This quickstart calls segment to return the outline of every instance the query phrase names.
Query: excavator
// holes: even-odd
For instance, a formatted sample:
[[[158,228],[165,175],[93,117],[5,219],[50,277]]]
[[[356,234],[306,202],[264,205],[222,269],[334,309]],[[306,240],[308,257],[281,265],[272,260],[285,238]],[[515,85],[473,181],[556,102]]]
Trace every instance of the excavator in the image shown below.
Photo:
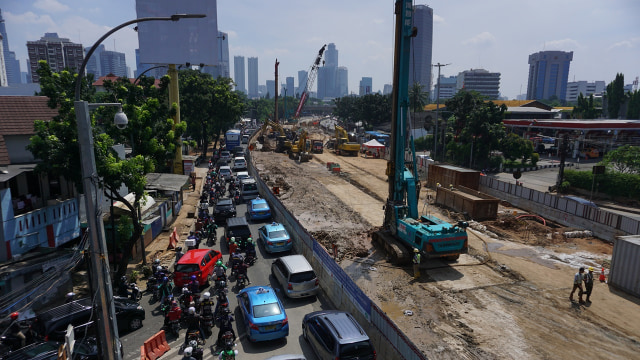
[[[276,137],[276,146],[274,151],[277,153],[285,153],[291,150],[292,142],[287,138],[285,129],[279,124],[273,121],[269,120],[267,125],[271,126],[272,131],[278,132],[278,135]]]
[[[300,162],[308,162],[312,158],[311,149],[311,141],[306,130],[302,130],[301,134],[300,134],[297,143],[293,144],[289,153],[289,157],[294,160],[298,160]]]
[[[338,125],[335,125],[335,153],[339,155],[347,156],[351,155],[356,157],[360,149],[360,143],[350,141],[349,136],[346,130],[342,127]]]
[[[414,172],[416,165],[415,149],[412,136],[409,143],[413,159],[410,167],[405,164],[405,149],[407,142],[407,116],[409,112],[409,67],[411,38],[416,36],[417,31],[412,22],[413,11],[412,0],[396,0],[395,5],[396,22],[395,30],[394,71],[392,97],[392,123],[390,147],[390,159],[387,164],[386,173],[389,185],[389,196],[384,207],[384,222],[380,230],[372,233],[372,240],[385,248],[393,263],[406,264],[411,260],[414,249],[420,252],[424,258],[441,258],[454,261],[463,253],[468,253],[468,239],[466,229],[469,224],[461,220],[454,226],[432,215],[418,215],[419,183]]]

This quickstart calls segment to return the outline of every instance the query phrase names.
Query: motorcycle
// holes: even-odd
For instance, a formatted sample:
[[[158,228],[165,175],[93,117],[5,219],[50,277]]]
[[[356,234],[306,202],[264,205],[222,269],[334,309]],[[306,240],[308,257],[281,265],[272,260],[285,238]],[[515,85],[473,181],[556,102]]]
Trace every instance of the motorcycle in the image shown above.
[[[192,353],[191,356],[197,360],[201,360],[203,359],[204,351],[201,344],[194,340],[190,340],[192,341],[189,341],[189,347],[193,348],[192,349]]]
[[[192,341],[193,343],[194,341],[196,346],[200,347],[205,344],[204,343],[204,342],[200,336],[200,334],[199,330],[188,330],[187,334],[185,335],[187,339],[186,343],[193,347]],[[185,346],[184,342],[180,348],[180,350],[184,350]]]
[[[237,288],[244,287],[246,282],[246,278],[245,274],[241,273],[238,273],[236,277],[236,286]]]
[[[211,336],[212,332],[212,329],[214,325],[213,320],[213,315],[211,311],[210,311],[206,313],[205,313],[202,318],[203,319],[204,331],[207,336]]]
[[[254,265],[257,259],[256,258],[255,253],[247,252],[244,259],[244,263],[250,266]]]
[[[222,350],[225,351],[232,350],[236,346],[233,332],[229,330],[227,330],[222,336]]]
[[[118,296],[136,301],[136,302],[140,301],[142,297],[142,293],[138,287],[135,283],[132,283],[128,284],[124,283],[119,286],[118,292]]]

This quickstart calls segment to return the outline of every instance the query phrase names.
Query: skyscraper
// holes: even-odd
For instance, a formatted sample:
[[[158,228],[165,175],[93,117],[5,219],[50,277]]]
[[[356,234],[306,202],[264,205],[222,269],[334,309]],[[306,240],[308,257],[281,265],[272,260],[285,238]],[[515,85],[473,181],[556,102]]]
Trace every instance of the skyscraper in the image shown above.
[[[298,88],[296,92],[296,97],[297,97],[301,96],[305,89],[308,76],[308,72],[305,70],[301,70],[299,71],[298,72]]]
[[[105,75],[112,74],[121,77],[127,77],[127,70],[125,54],[120,52],[112,51],[102,51],[99,56],[100,56],[100,63],[102,76],[107,76]]]
[[[101,70],[100,61],[101,58],[100,55],[105,49],[104,44],[100,44],[95,50],[91,57],[87,60],[86,69],[86,74],[93,74],[95,80],[102,76],[108,74],[103,74]],[[91,48],[87,46],[84,50],[85,58]],[[136,55],[138,52],[136,49]]]
[[[336,97],[343,97],[347,95],[348,95],[348,68],[343,66],[339,66],[337,69],[337,77],[336,81],[337,89]]]
[[[3,44],[1,41],[3,37],[0,33],[0,87],[6,87],[10,84],[8,84],[6,69],[4,54],[3,49]]]
[[[426,5],[414,5],[413,24],[417,29],[417,36],[413,39],[410,53],[409,76],[409,88],[415,83],[421,84],[424,92],[431,92],[431,86],[432,51],[433,33],[433,9]]]
[[[319,68],[317,76],[318,97],[322,99],[327,98],[334,98],[339,97],[338,70],[338,51],[334,43],[329,43],[324,54],[324,60],[325,58],[324,66]]]
[[[372,78],[370,77],[362,77],[362,78],[359,84],[359,95],[362,96],[373,93],[372,92]]]
[[[287,96],[295,96],[294,81],[294,77],[286,77],[286,88],[285,86]]]
[[[275,96],[275,80],[266,80],[266,92],[265,97],[269,96],[269,98],[274,98]]]
[[[83,45],[70,42],[68,38],[59,38],[57,33],[45,33],[45,36],[36,41],[27,41],[27,46],[32,80],[35,84],[39,82],[39,77],[37,73],[38,65],[38,61],[42,60],[46,60],[49,66],[53,72],[59,72],[67,68],[79,70],[84,58]]]
[[[6,70],[7,80],[9,84],[18,84],[22,83],[21,78],[21,74],[20,63],[16,56],[14,51],[10,51],[9,43],[5,23],[2,17],[1,10],[0,11],[0,34],[2,38],[3,51],[5,66]]]
[[[244,56],[234,56],[234,81],[236,85],[234,90],[241,91],[246,93],[245,80],[245,65]]]
[[[248,94],[249,98],[259,98],[258,81],[258,57],[248,57]]]
[[[325,59],[325,63],[324,66],[327,67],[337,67],[338,65],[338,51],[334,43],[329,43],[326,50],[324,54]]]
[[[554,96],[561,100],[566,100],[567,87],[570,64],[573,57],[573,52],[553,51],[543,51],[529,55],[528,61],[529,67],[529,71],[527,91],[527,99],[534,100],[549,99]]]
[[[500,79],[501,73],[492,73],[483,69],[473,69],[471,70],[467,70],[459,73],[457,77],[457,83],[456,87],[458,90],[464,88],[469,91],[475,91],[486,97],[487,99],[494,100],[498,99],[499,95]],[[443,94],[442,89],[443,91],[442,83],[443,77],[441,77],[441,87],[440,98],[442,99]]]

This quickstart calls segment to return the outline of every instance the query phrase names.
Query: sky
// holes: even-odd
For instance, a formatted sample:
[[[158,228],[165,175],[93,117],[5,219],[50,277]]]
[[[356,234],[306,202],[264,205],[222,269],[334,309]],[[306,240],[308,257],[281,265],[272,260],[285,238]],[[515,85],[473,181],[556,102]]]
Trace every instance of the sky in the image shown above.
[[[640,73],[640,0],[539,0],[535,1],[493,0],[419,0],[414,3],[428,5],[434,10],[433,47],[432,63],[451,64],[441,68],[441,75],[451,76],[465,70],[480,68],[501,74],[501,95],[513,100],[518,94],[527,93],[528,55],[545,50],[574,51],[568,81],[613,81],[617,73],[625,75],[625,84],[630,84]],[[297,71],[309,69],[323,44],[334,43],[339,53],[339,65],[349,69],[349,92],[357,92],[361,77],[373,77],[373,91],[383,90],[384,85],[392,83],[394,13],[394,0],[328,0],[320,1],[298,0],[217,0],[218,29],[229,34],[230,67],[233,78],[233,56],[255,57],[259,57],[259,84],[264,85],[267,79],[273,79],[276,57],[279,62],[279,81],[284,84],[286,76],[293,76],[298,87]],[[6,24],[10,48],[21,62],[21,70],[26,72],[27,40],[37,40],[47,32],[52,32],[88,47],[113,27],[136,17],[135,0],[0,0],[0,8]],[[117,32],[103,42],[107,50],[125,52],[128,66],[135,70],[135,50],[138,46],[137,33],[130,27]],[[438,69],[434,69],[434,84]]]

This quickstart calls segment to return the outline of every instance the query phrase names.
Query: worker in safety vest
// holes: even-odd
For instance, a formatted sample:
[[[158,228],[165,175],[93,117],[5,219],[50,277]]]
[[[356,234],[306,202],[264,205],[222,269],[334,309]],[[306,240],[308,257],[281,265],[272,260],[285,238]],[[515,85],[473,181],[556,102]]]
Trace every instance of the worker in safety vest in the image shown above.
[[[413,264],[414,279],[416,279],[420,277],[420,272],[419,267],[421,259],[420,251],[416,248],[414,248],[414,255],[412,260]]]

